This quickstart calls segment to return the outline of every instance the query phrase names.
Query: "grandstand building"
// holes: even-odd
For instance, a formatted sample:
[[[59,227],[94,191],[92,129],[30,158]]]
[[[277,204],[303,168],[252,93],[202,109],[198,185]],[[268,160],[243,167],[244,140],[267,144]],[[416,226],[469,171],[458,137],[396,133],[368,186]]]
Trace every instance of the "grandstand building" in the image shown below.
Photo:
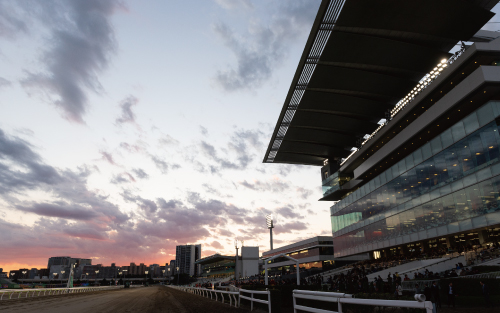
[[[437,248],[453,249],[459,245],[476,245],[499,241],[500,221],[500,33],[480,30],[494,15],[491,10],[499,0],[428,0],[408,1],[386,0],[323,0],[321,4],[264,159],[265,163],[305,164],[321,167],[323,194],[321,201],[332,201],[331,214],[334,256],[338,258],[369,253],[372,258],[418,250],[425,252]]]

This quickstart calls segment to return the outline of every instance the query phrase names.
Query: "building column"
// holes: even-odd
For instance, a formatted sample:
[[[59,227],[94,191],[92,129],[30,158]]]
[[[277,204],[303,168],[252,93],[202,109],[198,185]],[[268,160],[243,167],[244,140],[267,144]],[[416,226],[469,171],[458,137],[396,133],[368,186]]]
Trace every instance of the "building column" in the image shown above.
[[[487,230],[480,230],[482,231],[478,231],[478,234],[479,242],[481,245],[485,243],[488,239],[488,234]]]
[[[455,246],[455,237],[453,236],[449,236],[447,237],[446,238],[446,244],[448,248],[450,248],[454,246]]]

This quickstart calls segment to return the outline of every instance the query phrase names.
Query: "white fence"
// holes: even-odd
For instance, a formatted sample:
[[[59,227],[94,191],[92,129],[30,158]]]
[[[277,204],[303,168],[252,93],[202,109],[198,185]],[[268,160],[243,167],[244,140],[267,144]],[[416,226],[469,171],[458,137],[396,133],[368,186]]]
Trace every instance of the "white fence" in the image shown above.
[[[398,307],[422,309],[426,310],[426,313],[432,313],[433,309],[433,304],[429,301],[415,301],[393,300],[360,299],[353,298],[352,295],[339,293],[327,292],[321,292],[298,290],[293,290],[293,297],[294,313],[298,310],[315,313],[343,313],[342,304],[351,304],[373,306]],[[338,311],[319,309],[296,304],[296,300],[297,298],[321,301],[325,302],[338,303]],[[415,298],[421,300],[426,298],[422,295],[416,295]]]
[[[269,313],[271,313],[271,297],[270,292],[267,288],[266,291],[260,291],[248,290],[240,289],[240,294],[239,298],[238,305],[239,306],[241,299],[246,299],[251,301],[251,312],[253,309],[253,302],[263,303],[268,305],[268,309]],[[254,298],[254,294],[267,294],[268,296],[268,301]],[[251,295],[251,297],[243,296],[242,293],[252,294]]]
[[[29,298],[37,296],[69,294],[70,293],[76,293],[107,290],[123,288],[123,286],[105,286],[101,287],[86,287],[64,288],[44,288],[26,289],[14,290],[10,289],[4,290],[0,290],[0,300]]]
[[[231,307],[234,299],[234,305],[239,307],[242,299],[250,300],[251,310],[253,310],[253,303],[256,302],[260,303],[267,304],[269,313],[271,313],[271,298],[270,291],[266,289],[266,291],[259,291],[251,290],[239,289],[239,291],[229,291],[217,290],[193,287],[177,286],[170,285],[169,287],[183,291],[198,295],[212,299],[218,300],[220,294],[221,300],[222,303],[225,300],[224,295],[228,296],[230,303]],[[254,294],[263,294],[267,295],[267,300],[265,300],[254,298]],[[246,296],[242,294],[250,294],[250,296]],[[238,296],[238,298],[235,297]]]

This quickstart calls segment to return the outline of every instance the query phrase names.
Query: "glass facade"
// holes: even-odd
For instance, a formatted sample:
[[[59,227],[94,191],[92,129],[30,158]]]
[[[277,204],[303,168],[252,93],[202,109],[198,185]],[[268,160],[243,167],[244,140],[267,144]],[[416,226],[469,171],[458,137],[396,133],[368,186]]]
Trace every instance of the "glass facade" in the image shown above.
[[[500,102],[492,101],[471,114],[375,178],[332,207],[332,229],[334,237],[335,256],[347,255],[371,250],[376,242],[387,241],[391,244],[403,243],[402,236],[414,235],[412,238],[406,238],[404,242],[408,242],[480,227],[472,222],[473,218],[487,214],[489,218],[482,220],[484,226],[500,222],[499,196],[500,186],[500,177],[493,177],[500,174],[500,165],[499,161],[500,129],[494,119],[500,115]],[[425,235],[415,235],[425,231]]]

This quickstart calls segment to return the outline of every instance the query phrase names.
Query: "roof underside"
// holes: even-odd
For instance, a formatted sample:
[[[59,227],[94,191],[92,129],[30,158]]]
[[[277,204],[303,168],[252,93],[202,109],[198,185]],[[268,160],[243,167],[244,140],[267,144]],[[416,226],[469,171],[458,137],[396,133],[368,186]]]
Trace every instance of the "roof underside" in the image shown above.
[[[266,153],[264,162],[322,165],[325,159],[336,160],[347,157],[363,136],[372,133],[378,126],[377,122],[402,98],[412,90],[421,78],[443,59],[451,56],[448,52],[457,42],[471,38],[494,14],[489,11],[499,0],[437,0],[402,1],[398,0],[323,0]]]

